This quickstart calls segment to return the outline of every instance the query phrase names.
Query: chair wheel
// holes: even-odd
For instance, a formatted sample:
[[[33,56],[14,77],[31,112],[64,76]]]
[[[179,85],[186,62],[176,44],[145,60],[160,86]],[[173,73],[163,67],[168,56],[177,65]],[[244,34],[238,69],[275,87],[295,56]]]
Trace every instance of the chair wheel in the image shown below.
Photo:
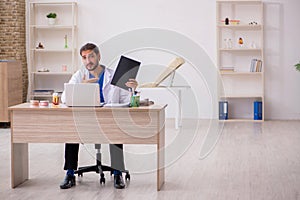
[[[130,174],[128,173],[126,173],[125,178],[126,182],[128,180],[129,182],[130,178]]]
[[[104,173],[101,173],[100,178],[100,185],[105,184],[105,180]]]
[[[105,178],[102,178],[101,176],[100,181],[100,185],[105,184]]]

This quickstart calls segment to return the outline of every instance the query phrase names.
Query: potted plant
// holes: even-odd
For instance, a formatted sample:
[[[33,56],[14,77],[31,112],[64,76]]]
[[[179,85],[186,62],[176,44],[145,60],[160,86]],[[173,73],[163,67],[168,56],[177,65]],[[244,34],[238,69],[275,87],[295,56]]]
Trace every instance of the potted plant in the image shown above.
[[[296,69],[296,70],[300,71],[300,62],[294,65]]]
[[[56,13],[50,13],[45,16],[48,18],[48,22],[50,25],[54,25],[56,23],[56,19],[57,15]]]

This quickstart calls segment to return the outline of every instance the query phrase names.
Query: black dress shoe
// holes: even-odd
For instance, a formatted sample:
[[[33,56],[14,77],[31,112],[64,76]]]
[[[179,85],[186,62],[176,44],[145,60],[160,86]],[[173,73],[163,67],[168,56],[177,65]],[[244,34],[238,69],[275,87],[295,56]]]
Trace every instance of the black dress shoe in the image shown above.
[[[60,188],[63,189],[68,189],[76,185],[75,178],[75,176],[66,175],[63,181],[60,185]]]
[[[114,187],[117,189],[124,189],[125,187],[124,181],[122,175],[114,175]]]

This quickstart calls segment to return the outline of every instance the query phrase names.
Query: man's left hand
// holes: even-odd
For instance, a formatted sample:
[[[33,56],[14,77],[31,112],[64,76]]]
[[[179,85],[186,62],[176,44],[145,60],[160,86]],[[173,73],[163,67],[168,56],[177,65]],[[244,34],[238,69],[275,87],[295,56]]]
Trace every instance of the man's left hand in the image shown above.
[[[136,87],[137,89],[138,83],[135,79],[129,79],[125,84],[127,87],[132,88],[132,91],[135,91]]]

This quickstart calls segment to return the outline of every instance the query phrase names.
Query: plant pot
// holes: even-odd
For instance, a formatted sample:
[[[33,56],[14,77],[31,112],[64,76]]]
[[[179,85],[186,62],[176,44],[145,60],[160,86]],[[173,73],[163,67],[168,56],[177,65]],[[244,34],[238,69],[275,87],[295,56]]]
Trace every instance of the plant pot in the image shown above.
[[[48,24],[50,25],[54,25],[56,22],[56,18],[48,18]]]

